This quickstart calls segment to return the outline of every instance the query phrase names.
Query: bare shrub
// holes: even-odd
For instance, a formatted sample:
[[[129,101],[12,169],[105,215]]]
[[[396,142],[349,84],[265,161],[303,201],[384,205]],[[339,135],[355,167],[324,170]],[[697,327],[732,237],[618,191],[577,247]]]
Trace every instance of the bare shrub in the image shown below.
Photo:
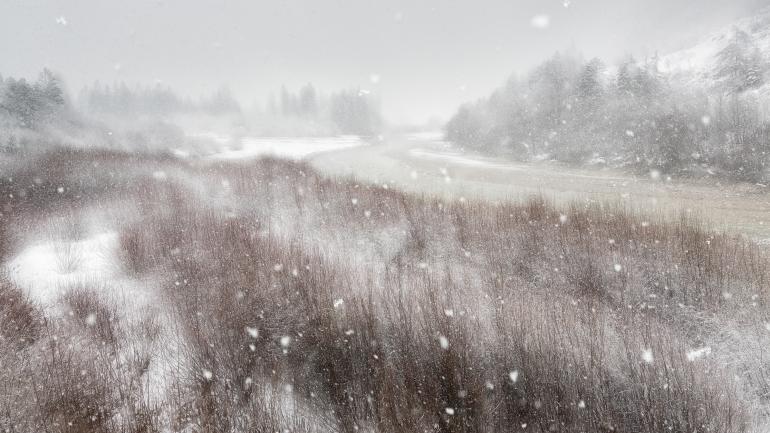
[[[14,346],[8,358],[16,360],[0,400],[0,421],[27,431],[371,431],[394,432],[584,431],[743,433],[760,426],[762,398],[769,390],[754,378],[748,387],[745,371],[757,364],[740,353],[728,364],[719,328],[765,321],[761,308],[767,304],[767,260],[763,251],[746,239],[712,232],[698,219],[687,215],[677,219],[640,214],[619,205],[577,203],[559,208],[539,198],[513,203],[449,202],[407,195],[379,186],[319,177],[308,165],[270,160],[183,168],[191,178],[216,179],[210,202],[180,184],[156,184],[143,175],[134,188],[121,184],[108,194],[127,193],[141,202],[142,216],[120,228],[121,259],[129,276],[152,282],[170,319],[138,323],[132,330],[179,355],[166,373],[170,387],[157,407],[149,404],[142,380],[158,354],[131,347],[130,333],[120,328],[116,310],[95,295],[101,287],[85,285],[62,297],[65,317],[37,325],[36,312],[13,290],[0,293],[0,312],[16,322],[0,322],[2,333],[27,339],[27,346]]]
[[[6,347],[19,349],[33,344],[37,339],[43,326],[43,319],[41,313],[25,298],[21,292],[2,277],[0,281],[0,344]]]

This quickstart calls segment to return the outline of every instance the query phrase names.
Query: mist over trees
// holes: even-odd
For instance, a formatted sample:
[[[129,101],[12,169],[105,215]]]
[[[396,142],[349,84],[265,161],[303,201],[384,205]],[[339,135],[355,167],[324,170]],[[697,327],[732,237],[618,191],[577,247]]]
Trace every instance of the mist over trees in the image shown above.
[[[102,84],[97,82],[82,89],[77,97],[77,106],[85,112],[91,114],[134,115],[144,114],[151,115],[162,115],[199,112],[215,115],[237,113],[241,112],[241,107],[228,88],[221,87],[211,95],[202,97],[197,101],[179,96],[171,87],[158,84],[151,86],[142,86],[138,85],[131,87],[124,83],[117,83],[110,85]]]
[[[122,83],[104,84],[97,82],[80,90],[74,99],[69,98],[59,75],[44,69],[35,81],[22,78],[0,78],[0,152],[32,150],[65,143],[78,146],[96,146],[156,152],[185,143],[205,152],[206,142],[194,138],[196,133],[209,129],[239,136],[331,136],[340,134],[370,136],[378,134],[383,124],[378,100],[364,90],[353,88],[325,94],[308,84],[295,91],[283,87],[278,97],[272,96],[262,109],[258,103],[244,110],[228,87],[221,87],[213,93],[194,99],[180,95],[169,86],[158,84],[147,86]]]
[[[447,124],[445,132],[448,139],[465,146],[522,160],[551,159],[572,163],[598,163],[671,173],[720,173],[741,180],[760,182],[769,179],[770,124],[765,116],[756,90],[765,84],[768,68],[756,46],[744,32],[736,31],[727,45],[718,53],[713,85],[697,88],[681,85],[658,70],[658,58],[650,58],[640,62],[630,56],[614,69],[597,58],[586,60],[575,54],[556,54],[524,77],[511,79],[487,98],[462,106]]]
[[[308,83],[296,91],[291,91],[282,85],[279,98],[274,95],[269,98],[266,109],[267,121],[278,124],[287,123],[294,125],[301,124],[315,126],[326,132],[370,136],[380,132],[383,122],[379,102],[366,91],[358,88],[345,89],[327,95],[317,91],[313,85]]]
[[[168,86],[157,84],[153,86],[129,86],[124,83],[109,85],[96,83],[81,90],[77,99],[77,107],[89,114],[124,116],[146,115],[155,116],[182,114],[204,114],[214,116],[243,115],[256,133],[284,135],[318,135],[341,134],[374,135],[380,131],[382,119],[378,101],[365,91],[356,88],[325,94],[320,92],[311,84],[307,84],[295,91],[282,87],[278,96],[270,95],[263,110],[245,111],[228,88],[222,87],[212,94],[195,100],[180,96]]]

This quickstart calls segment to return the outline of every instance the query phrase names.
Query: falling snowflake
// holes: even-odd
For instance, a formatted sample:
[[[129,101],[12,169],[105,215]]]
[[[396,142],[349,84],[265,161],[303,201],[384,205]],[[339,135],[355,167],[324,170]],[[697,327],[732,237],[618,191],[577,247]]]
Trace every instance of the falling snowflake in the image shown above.
[[[711,354],[711,348],[709,347],[702,347],[704,348],[695,349],[688,352],[687,352],[686,356],[688,360],[692,362],[693,361],[702,357],[707,356]]]
[[[258,334],[258,329],[255,327],[246,327],[246,331],[248,335],[255,339],[258,338],[259,332]]]
[[[56,18],[55,22],[60,25],[65,26],[69,25],[68,24],[66,17],[62,16],[60,16]]]
[[[648,364],[652,364],[654,361],[654,357],[651,349],[646,349],[642,351],[642,355],[641,356],[643,361]]]
[[[542,29],[547,29],[550,25],[550,19],[549,15],[543,14],[539,14],[534,16],[533,16],[530,22],[531,26],[535,28]]]
[[[514,370],[509,373],[509,379],[510,379],[512,383],[516,383],[518,379],[519,374],[517,370]]]
[[[449,340],[443,335],[439,337],[439,342],[440,346],[443,350],[447,350],[449,347]]]

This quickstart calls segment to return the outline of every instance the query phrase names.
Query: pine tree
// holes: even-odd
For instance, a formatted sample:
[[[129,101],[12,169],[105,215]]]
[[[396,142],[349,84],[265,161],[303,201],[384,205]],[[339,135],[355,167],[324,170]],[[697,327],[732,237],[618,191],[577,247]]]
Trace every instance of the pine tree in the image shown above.
[[[764,66],[761,54],[751,39],[750,35],[741,30],[737,29],[728,43],[717,55],[718,65],[715,77],[724,91],[729,94],[735,94],[761,86],[764,82]]]
[[[582,69],[578,78],[577,91],[578,100],[587,101],[594,101],[600,97],[603,92],[603,87],[599,75],[603,67],[602,63],[598,58],[594,58],[587,63]]]
[[[632,96],[636,93],[634,83],[633,70],[635,63],[634,58],[630,58],[619,65],[616,80],[616,85],[617,93],[622,96]]]
[[[306,117],[315,117],[318,109],[318,105],[315,88],[309,83],[300,89],[299,98],[299,108],[300,114]]]

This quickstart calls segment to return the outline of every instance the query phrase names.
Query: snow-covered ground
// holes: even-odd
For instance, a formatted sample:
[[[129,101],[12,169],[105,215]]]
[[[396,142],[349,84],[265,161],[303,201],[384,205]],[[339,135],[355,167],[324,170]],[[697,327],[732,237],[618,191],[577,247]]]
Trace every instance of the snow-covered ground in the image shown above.
[[[506,200],[541,195],[558,203],[575,201],[621,202],[633,209],[645,212],[675,215],[684,212],[707,216],[716,227],[746,235],[770,245],[770,224],[767,216],[770,211],[770,198],[760,186],[714,184],[707,180],[701,182],[675,178],[670,181],[652,176],[641,177],[611,169],[578,169],[550,163],[523,163],[473,155],[441,141],[419,141],[414,138],[388,137],[383,143],[331,154],[318,154],[310,158],[312,165],[324,174],[331,176],[351,176],[377,184],[387,183],[391,187],[397,187],[412,193],[433,195],[450,199],[473,197],[493,201]]]
[[[440,142],[444,140],[444,133],[441,131],[426,131],[424,132],[418,132],[410,133],[406,135],[406,139],[410,141],[427,141]]]
[[[458,151],[446,150],[434,150],[422,148],[414,148],[409,150],[409,154],[414,157],[431,160],[438,162],[443,162],[455,165],[482,168],[493,168],[505,170],[521,170],[521,167],[510,163],[499,162],[488,158],[466,154]]]
[[[5,273],[33,302],[42,307],[49,317],[62,317],[66,312],[62,297],[72,290],[86,289],[103,304],[115,309],[121,327],[132,341],[123,342],[122,359],[132,358],[141,352],[152,354],[151,360],[143,377],[143,387],[148,390],[148,403],[162,403],[171,384],[167,378],[172,377],[172,369],[178,369],[184,362],[179,345],[181,336],[176,334],[173,315],[167,310],[158,288],[148,282],[133,279],[124,272],[119,255],[120,239],[117,230],[95,230],[81,239],[57,239],[42,241],[33,241],[22,247],[19,253],[5,264]],[[160,335],[150,338],[141,331],[147,320],[157,323]]]
[[[83,283],[114,280],[118,274],[118,268],[115,256],[119,240],[116,232],[103,232],[82,240],[59,240],[37,243],[27,246],[6,265],[7,273],[14,283],[25,290],[30,299],[45,307],[53,306],[70,287]]]
[[[311,155],[362,146],[367,143],[359,137],[348,135],[328,137],[237,137],[216,133],[199,133],[191,136],[199,138],[206,138],[221,146],[220,150],[207,156],[207,158],[215,160],[233,160],[257,158],[264,156],[274,156],[288,159],[301,160]]]

